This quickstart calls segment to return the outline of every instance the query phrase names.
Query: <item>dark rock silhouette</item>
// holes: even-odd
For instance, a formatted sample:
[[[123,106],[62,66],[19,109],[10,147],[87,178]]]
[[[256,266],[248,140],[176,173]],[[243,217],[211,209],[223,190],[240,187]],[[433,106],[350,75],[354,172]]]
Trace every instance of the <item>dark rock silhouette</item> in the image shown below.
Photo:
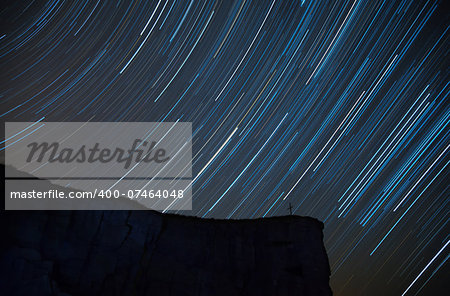
[[[1,255],[1,290],[8,295],[223,295],[332,295],[328,284],[329,266],[322,240],[322,223],[314,219],[296,216],[290,216],[251,220],[214,220],[161,214],[150,211],[68,211],[12,212],[2,212],[2,224],[5,232]]]
[[[323,244],[322,223],[313,218],[294,216],[276,217],[251,220],[223,220],[205,219],[148,211],[2,211],[0,218],[3,231],[0,258],[0,292],[4,295],[228,295],[331,295],[329,284],[329,263]]]

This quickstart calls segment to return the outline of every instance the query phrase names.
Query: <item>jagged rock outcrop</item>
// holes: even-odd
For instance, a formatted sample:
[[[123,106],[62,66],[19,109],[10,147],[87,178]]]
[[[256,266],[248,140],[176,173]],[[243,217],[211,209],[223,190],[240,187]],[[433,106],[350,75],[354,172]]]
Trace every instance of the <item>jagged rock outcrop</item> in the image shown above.
[[[322,223],[312,218],[293,216],[251,220],[218,220],[179,216],[149,211],[3,211],[1,215],[3,234],[1,256],[1,290],[7,295],[209,295],[332,295],[328,284],[329,266],[322,240]]]

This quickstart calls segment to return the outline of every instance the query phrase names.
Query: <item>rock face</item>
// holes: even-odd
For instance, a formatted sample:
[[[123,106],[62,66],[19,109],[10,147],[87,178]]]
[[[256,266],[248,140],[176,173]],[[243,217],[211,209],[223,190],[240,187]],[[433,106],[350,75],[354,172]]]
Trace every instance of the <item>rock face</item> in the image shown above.
[[[3,295],[221,295],[331,295],[329,284],[329,264],[322,240],[323,223],[311,218],[292,216],[250,220],[215,220],[180,216],[147,211],[36,211],[32,212],[2,211],[1,216],[4,231],[1,255],[1,290]]]

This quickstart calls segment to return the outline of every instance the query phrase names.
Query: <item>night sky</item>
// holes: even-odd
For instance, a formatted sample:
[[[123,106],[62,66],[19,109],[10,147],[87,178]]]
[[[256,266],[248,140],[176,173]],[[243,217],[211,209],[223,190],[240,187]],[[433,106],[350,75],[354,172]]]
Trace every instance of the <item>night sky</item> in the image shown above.
[[[435,295],[449,286],[449,169],[450,123],[449,92],[449,11],[443,1],[174,1],[11,1],[2,4],[0,40],[1,121],[184,121],[193,123],[193,210],[182,214],[216,218],[239,219],[287,215],[291,203],[294,214],[315,217],[325,223],[324,238],[332,270],[331,285],[335,295]]]

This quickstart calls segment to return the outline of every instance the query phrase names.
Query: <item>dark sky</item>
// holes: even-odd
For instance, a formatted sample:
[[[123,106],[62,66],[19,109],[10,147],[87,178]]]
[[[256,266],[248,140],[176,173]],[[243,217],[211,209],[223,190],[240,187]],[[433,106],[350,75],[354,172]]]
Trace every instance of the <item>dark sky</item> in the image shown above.
[[[2,6],[0,41],[1,116],[3,121],[185,121],[193,123],[193,211],[185,214],[207,217],[239,219],[286,215],[291,202],[295,214],[315,217],[325,222],[325,241],[332,271],[331,282],[335,295],[431,295],[449,287],[449,199],[448,181],[449,145],[449,11],[442,1],[172,1],[93,1],[10,1]]]

